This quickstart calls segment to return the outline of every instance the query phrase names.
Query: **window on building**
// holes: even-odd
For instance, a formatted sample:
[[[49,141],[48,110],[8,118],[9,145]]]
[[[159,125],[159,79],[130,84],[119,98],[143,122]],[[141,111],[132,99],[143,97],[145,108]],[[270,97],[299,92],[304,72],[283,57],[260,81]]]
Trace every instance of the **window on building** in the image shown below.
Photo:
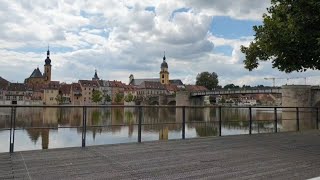
[[[19,96],[19,101],[22,101],[23,100],[23,96]]]
[[[162,78],[164,78],[164,74],[162,74]]]
[[[164,83],[164,80],[162,80],[162,83]]]
[[[53,101],[53,97],[50,97],[50,101]]]
[[[6,96],[6,100],[10,100],[10,96]]]
[[[83,89],[86,90],[86,89],[87,88]]]
[[[18,99],[17,98],[16,96],[13,96],[13,99],[14,101]]]

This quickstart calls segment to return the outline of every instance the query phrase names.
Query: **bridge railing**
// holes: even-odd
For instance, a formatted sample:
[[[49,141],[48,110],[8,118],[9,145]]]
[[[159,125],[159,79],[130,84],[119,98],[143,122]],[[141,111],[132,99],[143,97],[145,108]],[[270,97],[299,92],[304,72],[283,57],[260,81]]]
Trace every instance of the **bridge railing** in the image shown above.
[[[263,89],[223,89],[208,91],[202,91],[192,92],[191,95],[192,96],[211,95],[218,95],[235,94],[281,94],[282,91],[281,88],[265,88]]]
[[[87,134],[88,130],[96,128],[111,128],[128,125],[137,127],[137,142],[141,143],[143,140],[143,132],[154,128],[155,126],[168,127],[180,133],[180,139],[186,139],[188,134],[187,129],[194,128],[198,136],[222,136],[231,134],[228,130],[231,126],[233,130],[239,129],[243,130],[241,134],[245,133],[250,134],[261,133],[276,133],[280,131],[298,131],[306,129],[319,129],[319,107],[257,107],[253,106],[245,107],[205,106],[32,106],[6,105],[0,107],[0,112],[8,112],[5,116],[8,119],[1,122],[0,117],[0,131],[9,131],[9,152],[13,154],[14,150],[16,137],[16,131],[23,130],[28,130],[30,131],[38,129],[56,129],[73,128],[78,130],[81,134],[81,146],[86,148],[87,142]],[[115,123],[111,119],[111,123],[94,123],[94,112],[91,112],[92,109],[106,109],[115,110],[125,108],[131,109],[135,116],[132,121]],[[50,120],[55,114],[48,114],[44,118],[48,119],[45,124],[38,124],[32,120],[36,114],[47,109],[53,109],[61,109],[59,121],[70,121],[70,119],[63,117],[68,115],[69,111],[62,111],[68,109],[75,110],[81,112],[82,116],[76,116],[77,123],[70,122],[65,125],[50,124]],[[172,114],[161,118],[168,119],[173,114],[172,121],[160,120],[162,115],[167,113]],[[17,110],[26,109],[17,119]],[[168,136],[163,128],[158,136]],[[116,120],[117,111],[113,115]],[[120,113],[120,118],[124,115]],[[88,111],[91,113],[89,118]],[[31,122],[29,125],[26,121]],[[285,126],[284,122],[288,123]]]

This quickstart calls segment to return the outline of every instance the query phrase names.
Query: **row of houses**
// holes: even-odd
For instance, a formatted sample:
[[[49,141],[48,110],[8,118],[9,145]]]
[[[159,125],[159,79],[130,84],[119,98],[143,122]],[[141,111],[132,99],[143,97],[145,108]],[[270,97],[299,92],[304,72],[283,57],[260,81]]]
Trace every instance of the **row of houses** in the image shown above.
[[[61,83],[58,81],[51,81],[46,84],[44,84],[11,83],[0,76],[0,104],[8,105],[12,104],[25,105],[56,105],[60,104],[81,105],[106,104],[133,105],[137,103],[137,100],[142,100],[146,97],[164,95],[171,95],[180,90],[188,90],[193,91],[196,86],[182,86],[179,81],[179,85],[171,84],[164,85],[159,82],[147,81],[141,81],[141,83],[136,85],[122,83],[121,81],[116,81],[100,80],[97,75],[95,72],[95,76],[90,80],[80,80],[76,83],[66,84],[68,83]],[[95,102],[93,93],[96,91],[100,93],[101,99],[97,102]]]

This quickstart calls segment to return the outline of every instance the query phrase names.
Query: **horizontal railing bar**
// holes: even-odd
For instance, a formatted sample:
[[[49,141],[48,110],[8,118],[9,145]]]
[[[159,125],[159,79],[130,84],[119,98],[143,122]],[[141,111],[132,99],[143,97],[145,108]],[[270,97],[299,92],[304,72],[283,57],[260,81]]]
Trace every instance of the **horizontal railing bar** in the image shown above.
[[[91,108],[115,108],[119,107],[136,108],[140,107],[145,108],[184,108],[182,107],[189,108],[220,108],[218,107],[224,108],[245,109],[250,107],[254,109],[259,109],[276,108],[274,107],[281,108],[304,108],[302,109],[308,108],[312,109],[311,108],[315,109],[317,107],[307,106],[285,106],[287,107],[279,106],[217,106],[213,105],[201,106],[185,106],[165,105],[83,105],[35,105],[0,105],[0,108],[7,108],[14,107],[18,108],[22,107],[27,108],[84,108],[82,107]]]

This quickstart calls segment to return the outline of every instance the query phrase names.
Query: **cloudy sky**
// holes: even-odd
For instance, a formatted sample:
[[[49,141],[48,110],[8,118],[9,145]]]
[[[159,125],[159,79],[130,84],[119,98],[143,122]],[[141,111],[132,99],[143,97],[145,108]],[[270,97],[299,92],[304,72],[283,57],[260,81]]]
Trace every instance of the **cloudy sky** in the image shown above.
[[[255,85],[259,84],[272,85],[272,81],[264,80],[265,77],[285,78],[290,77],[308,77],[308,83],[319,84],[320,74],[316,71],[309,71],[305,73],[296,73],[286,74],[272,68],[271,63],[264,63],[257,69],[251,72],[243,68],[243,55],[240,51],[240,45],[247,45],[253,38],[254,33],[251,27],[262,23],[262,15],[270,4],[269,0],[254,1],[250,0],[147,0],[83,0],[0,0],[0,76],[13,82],[21,82],[30,75],[33,70],[38,67],[43,71],[44,61],[48,44],[50,45],[53,80],[58,80],[64,82],[75,82],[79,79],[91,79],[96,68],[101,79],[109,80],[120,80],[128,84],[128,75],[133,74],[135,78],[147,78],[158,77],[164,50],[169,64],[170,78],[178,78],[189,84],[195,83],[196,75],[202,71],[217,72],[221,85],[232,83],[242,85]],[[275,85],[298,83],[304,83],[304,79],[292,79],[288,81],[284,79],[278,79]]]

